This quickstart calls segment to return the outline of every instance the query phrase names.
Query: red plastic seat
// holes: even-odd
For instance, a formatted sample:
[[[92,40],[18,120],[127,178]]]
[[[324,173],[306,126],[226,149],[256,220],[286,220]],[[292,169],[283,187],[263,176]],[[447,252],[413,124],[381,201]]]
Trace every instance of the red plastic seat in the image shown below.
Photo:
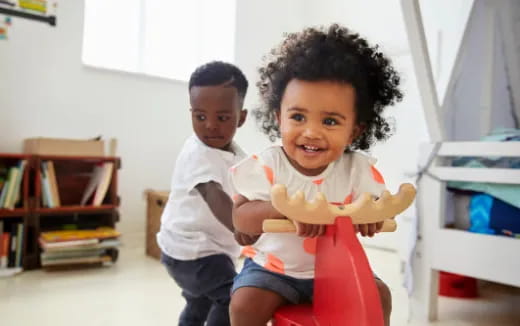
[[[356,235],[350,218],[338,217],[333,225],[328,226],[325,235],[318,238],[317,244],[315,272],[314,296],[312,305],[288,305],[277,310],[273,319],[273,326],[339,326],[343,325],[360,326],[384,326],[382,310],[379,295],[373,274],[364,251]]]

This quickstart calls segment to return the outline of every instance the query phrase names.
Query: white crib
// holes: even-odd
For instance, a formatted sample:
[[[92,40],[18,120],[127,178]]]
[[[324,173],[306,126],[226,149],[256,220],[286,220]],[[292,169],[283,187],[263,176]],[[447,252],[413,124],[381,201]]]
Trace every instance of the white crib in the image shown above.
[[[498,156],[503,157],[520,157],[520,142],[456,142],[446,141],[445,130],[446,126],[442,118],[442,108],[437,97],[430,64],[418,0],[401,0],[405,20],[424,110],[432,143],[424,146],[424,161],[428,161],[428,157],[432,152],[436,154],[418,184],[418,236],[415,255],[412,260],[413,272],[413,291],[411,297],[411,306],[413,318],[435,320],[437,315],[438,271],[445,271],[510,285],[520,287],[520,239],[472,233],[465,231],[445,228],[446,204],[447,192],[446,185],[447,181],[465,181],[510,184],[520,184],[520,169],[450,167],[445,165],[447,157],[471,156],[480,157]]]

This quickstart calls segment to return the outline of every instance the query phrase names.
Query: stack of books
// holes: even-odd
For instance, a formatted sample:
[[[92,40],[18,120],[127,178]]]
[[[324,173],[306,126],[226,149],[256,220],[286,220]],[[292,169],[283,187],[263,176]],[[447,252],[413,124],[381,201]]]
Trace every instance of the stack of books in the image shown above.
[[[112,228],[107,227],[103,227],[92,230],[69,230],[42,232],[39,238],[39,241],[42,252],[40,257],[42,267],[60,266],[67,265],[98,264],[114,263],[117,259],[120,233]]]

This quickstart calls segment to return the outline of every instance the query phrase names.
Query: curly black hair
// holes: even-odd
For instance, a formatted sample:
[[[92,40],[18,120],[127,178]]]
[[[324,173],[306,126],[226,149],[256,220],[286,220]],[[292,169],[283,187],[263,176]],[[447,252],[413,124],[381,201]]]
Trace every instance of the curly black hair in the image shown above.
[[[356,102],[357,123],[365,128],[363,132],[346,151],[357,149],[366,150],[377,140],[383,140],[389,137],[393,130],[389,122],[382,116],[382,112],[385,107],[401,100],[403,95],[399,89],[400,77],[391,65],[390,60],[379,51],[377,46],[370,46],[364,38],[337,24],[334,24],[327,28],[307,28],[301,32],[288,34],[280,45],[272,50],[264,59],[265,63],[263,67],[259,68],[260,79],[257,83],[261,99],[261,106],[253,111],[254,115],[263,132],[267,134],[272,142],[281,135],[275,116],[280,109],[281,101],[287,85],[293,79],[309,81],[320,81],[325,80],[351,84],[355,88]]]
[[[242,104],[246,95],[248,87],[248,82],[244,74],[239,68],[232,64],[220,61],[214,61],[207,63],[200,66],[191,74],[189,82],[189,90],[196,86],[215,86],[225,84],[236,88]]]

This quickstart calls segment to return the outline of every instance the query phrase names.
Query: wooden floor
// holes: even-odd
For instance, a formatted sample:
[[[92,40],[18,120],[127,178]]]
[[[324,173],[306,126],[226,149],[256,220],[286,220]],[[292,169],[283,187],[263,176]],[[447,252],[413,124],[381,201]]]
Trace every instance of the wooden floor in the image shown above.
[[[142,246],[144,239],[142,235],[124,237],[120,258],[116,265],[111,267],[82,270],[47,272],[42,270],[25,272],[15,277],[0,279],[0,325],[11,326],[39,325],[68,326],[99,325],[103,326],[132,325],[142,325],[167,326],[176,325],[177,319],[183,305],[183,300],[179,290],[158,261],[144,256]],[[486,284],[483,289],[483,297],[475,300],[464,300],[440,298],[440,320],[431,325],[483,326],[494,325],[520,325],[520,290],[491,284]],[[368,254],[374,269],[380,277],[386,281],[393,293],[393,304],[392,325],[427,325],[419,322],[408,323],[408,300],[405,289],[401,287],[401,277],[399,273],[399,262],[396,254],[390,252],[373,249],[367,249]]]

